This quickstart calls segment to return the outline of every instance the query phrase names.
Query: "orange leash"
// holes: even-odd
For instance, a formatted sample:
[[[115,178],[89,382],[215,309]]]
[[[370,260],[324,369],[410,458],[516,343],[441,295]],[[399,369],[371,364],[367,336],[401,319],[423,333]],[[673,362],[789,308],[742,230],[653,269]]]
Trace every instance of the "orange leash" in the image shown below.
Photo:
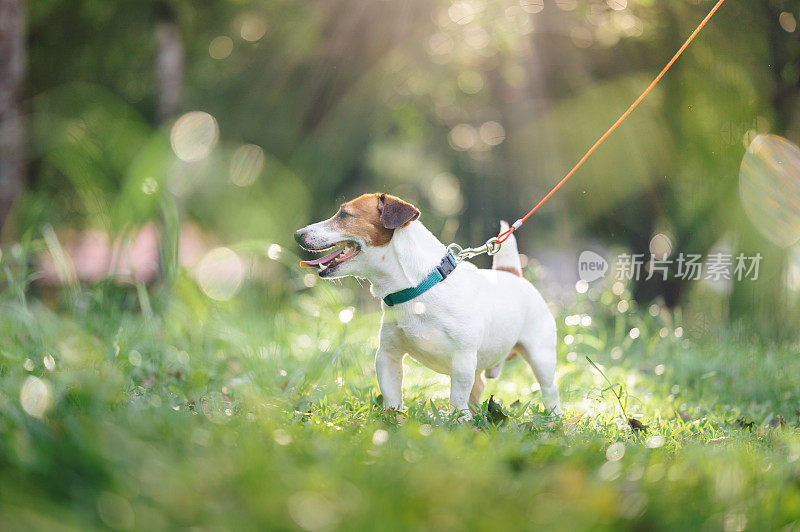
[[[493,239],[496,243],[502,243],[543,205],[565,182],[569,180],[593,153],[621,124],[639,105],[659,82],[688,47],[726,0],[719,0],[686,41],[653,81],[637,99],[585,154],[568,174],[559,182],[525,216],[517,221],[508,229]]]

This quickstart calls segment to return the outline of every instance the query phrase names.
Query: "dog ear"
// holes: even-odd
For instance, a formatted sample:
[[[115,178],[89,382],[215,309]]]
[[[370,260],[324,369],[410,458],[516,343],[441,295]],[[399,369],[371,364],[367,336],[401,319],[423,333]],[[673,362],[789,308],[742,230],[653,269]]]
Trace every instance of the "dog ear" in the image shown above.
[[[420,211],[411,204],[399,199],[397,197],[386,194],[380,194],[379,199],[380,222],[385,229],[394,229],[402,227],[415,220],[419,217]]]

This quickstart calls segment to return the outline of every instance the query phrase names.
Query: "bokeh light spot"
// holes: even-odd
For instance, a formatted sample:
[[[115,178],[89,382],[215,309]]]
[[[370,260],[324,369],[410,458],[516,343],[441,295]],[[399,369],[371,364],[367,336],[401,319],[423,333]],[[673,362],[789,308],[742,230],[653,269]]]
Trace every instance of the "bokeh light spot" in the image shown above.
[[[465,151],[473,147],[477,141],[478,135],[474,127],[468,124],[461,123],[455,126],[451,131],[449,135],[449,139],[451,147],[458,151]]]
[[[779,246],[788,247],[800,241],[800,148],[786,139],[773,135],[758,135],[749,146],[741,164],[739,176],[739,186],[741,201],[750,220],[765,237]]]
[[[268,258],[275,260],[279,260],[282,250],[281,245],[274,243],[268,247],[267,254]]]
[[[672,241],[669,236],[663,233],[657,233],[652,238],[649,244],[649,249],[651,254],[656,257],[656,259],[660,260],[671,255],[673,248]]]
[[[472,25],[465,29],[463,37],[465,42],[474,49],[479,50],[485,49],[491,40],[491,39],[487,31],[481,25]]]
[[[456,177],[448,173],[440,173],[431,180],[428,195],[429,201],[432,207],[440,214],[446,216],[451,216],[459,213],[463,209],[464,201],[459,182]]]
[[[617,461],[621,460],[625,453],[625,447],[624,443],[616,442],[609,446],[606,452],[606,456],[609,461]]]
[[[134,512],[129,502],[124,498],[118,495],[108,492],[104,492],[98,497],[97,506],[98,514],[103,522],[110,528],[118,530],[126,530],[134,527],[135,516]]]
[[[333,504],[320,494],[311,492],[298,492],[289,497],[287,506],[290,515],[295,522],[303,529],[312,531],[319,530],[328,530],[335,527],[339,522],[339,517]]]
[[[465,70],[458,75],[457,80],[457,84],[462,91],[467,94],[477,94],[484,86],[484,80],[482,75],[480,72],[473,70]]]
[[[151,177],[144,178],[142,185],[142,192],[146,195],[152,195],[158,192],[159,188],[159,185],[155,178]]]
[[[137,367],[141,366],[142,362],[142,356],[140,352],[136,350],[131,350],[128,356],[128,359],[131,365]]]
[[[354,307],[349,307],[340,311],[338,315],[339,320],[343,323],[348,323],[353,320],[354,314]]]
[[[613,10],[620,11],[626,9],[627,5],[627,0],[606,0],[607,5]]]
[[[490,146],[495,146],[500,144],[505,140],[506,136],[505,129],[500,123],[493,121],[488,121],[480,126],[479,131],[479,136],[484,143]]]
[[[34,376],[29,376],[24,382],[20,392],[20,399],[23,410],[29,415],[36,418],[42,418],[50,405],[51,394],[49,386],[45,381]]]
[[[198,266],[196,275],[202,291],[209,297],[215,300],[222,301],[231,299],[239,289],[244,277],[244,266],[238,255],[230,249],[222,247],[211,250],[201,260]]]
[[[383,429],[378,429],[373,433],[372,440],[373,444],[378,445],[382,445],[387,442],[389,438],[389,432]]]
[[[434,34],[428,39],[426,48],[430,56],[442,56],[448,54],[454,50],[454,43],[451,37],[443,33],[439,32]]]
[[[266,33],[266,23],[261,17],[254,15],[248,15],[242,20],[240,34],[243,39],[250,42],[255,42],[263,38]]]
[[[469,23],[475,18],[475,11],[473,7],[470,3],[463,1],[456,1],[448,9],[448,15],[451,21],[457,24],[462,25]]]
[[[593,35],[591,31],[587,28],[581,26],[577,26],[570,30],[570,37],[574,45],[580,48],[589,48],[593,42]]]
[[[522,0],[520,3],[522,9],[528,13],[537,13],[541,12],[544,8],[544,0]]]
[[[256,145],[249,144],[239,147],[233,154],[230,165],[230,179],[236,186],[245,187],[253,184],[260,175],[265,163],[265,157],[263,149]]]
[[[797,28],[797,21],[793,13],[789,12],[782,12],[779,16],[779,21],[780,25],[786,32],[791,33],[795,32]]]
[[[274,441],[279,445],[285,446],[291,443],[292,440],[290,435],[283,429],[277,429],[272,433]]]
[[[197,161],[207,157],[218,141],[219,133],[217,122],[210,114],[200,111],[194,111],[183,115],[176,122],[172,128],[170,135],[170,139],[173,151],[178,158],[187,162]]]
[[[233,49],[233,40],[227,36],[218,36],[212,40],[209,46],[209,55],[214,59],[220,60],[229,57]]]
[[[565,11],[571,11],[577,8],[577,0],[554,0],[558,8]]]

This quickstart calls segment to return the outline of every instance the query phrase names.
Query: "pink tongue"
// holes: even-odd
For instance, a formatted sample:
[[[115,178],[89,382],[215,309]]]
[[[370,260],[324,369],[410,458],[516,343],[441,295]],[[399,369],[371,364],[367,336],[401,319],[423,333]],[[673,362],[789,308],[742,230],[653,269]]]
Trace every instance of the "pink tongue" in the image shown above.
[[[324,263],[332,261],[341,251],[341,249],[337,249],[337,250],[321,258],[315,260],[309,261],[301,261],[300,263],[301,267],[311,267],[318,266]]]

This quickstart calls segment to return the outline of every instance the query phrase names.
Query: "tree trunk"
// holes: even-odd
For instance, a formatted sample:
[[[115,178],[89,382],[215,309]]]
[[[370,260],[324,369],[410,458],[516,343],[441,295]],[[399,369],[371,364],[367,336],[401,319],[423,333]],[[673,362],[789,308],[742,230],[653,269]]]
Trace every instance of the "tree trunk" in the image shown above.
[[[13,204],[21,192],[24,179],[26,155],[25,144],[26,131],[23,109],[23,88],[25,80],[26,63],[25,44],[25,0],[0,0],[0,232],[5,227]]]
[[[184,49],[174,11],[165,3],[160,3],[158,7],[156,33],[157,56],[155,62],[158,102],[157,118],[159,123],[163,122],[176,114],[180,109],[182,90],[184,62]]]
[[[185,53],[175,11],[166,1],[159,1],[156,5],[156,21],[155,36],[156,44],[155,73],[157,92],[157,123],[161,124],[178,114],[181,108]],[[170,292],[178,271],[178,252],[180,233],[180,214],[176,200],[169,192],[164,191],[158,221],[158,259],[159,267],[156,280],[164,289],[163,293],[166,297]]]

